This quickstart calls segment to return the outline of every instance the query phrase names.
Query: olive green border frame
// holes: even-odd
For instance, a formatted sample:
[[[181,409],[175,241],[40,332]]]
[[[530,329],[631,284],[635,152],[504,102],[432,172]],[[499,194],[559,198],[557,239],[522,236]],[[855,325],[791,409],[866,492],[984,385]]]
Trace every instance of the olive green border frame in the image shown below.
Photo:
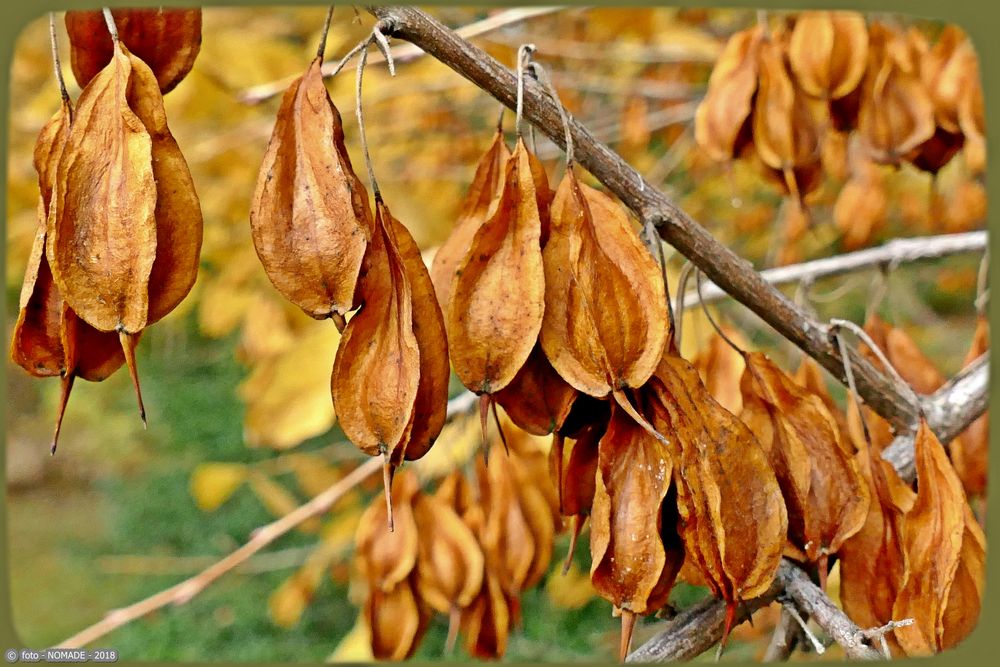
[[[832,0],[827,2],[770,0],[685,0],[625,3],[605,0],[589,3],[571,0],[562,2],[461,0],[447,3],[432,0],[421,5],[514,5],[519,6],[565,4],[616,6],[646,6],[667,5],[697,7],[732,7],[780,9],[858,9],[864,11],[895,12],[956,23],[967,31],[979,53],[984,86],[987,121],[987,149],[995,163],[1000,157],[1000,57],[1000,44],[994,29],[1000,25],[1000,6],[979,0]],[[1000,608],[996,603],[1000,582],[1000,547],[1000,511],[997,492],[988,495],[988,520],[987,581],[980,622],[973,634],[955,649],[929,659],[902,661],[943,667],[994,664],[1000,654],[1000,643],[991,631],[1000,630]],[[6,206],[9,120],[10,71],[14,45],[23,27],[48,11],[93,8],[94,0],[30,0],[24,4],[5,0],[0,7],[0,164],[0,209],[3,213],[0,234],[6,243]],[[13,648],[41,648],[24,646],[16,634],[13,623],[8,565],[6,505],[0,502],[0,652]],[[322,5],[327,4],[306,0],[209,0],[208,6]],[[991,435],[990,480],[1000,480],[997,413],[993,411],[990,425]],[[112,6],[153,6],[157,5],[194,6],[202,3],[185,0],[158,2],[151,0],[113,0],[102,4]],[[7,389],[5,364],[0,364],[0,423],[6,424]],[[988,308],[992,331],[1000,331],[1000,307],[994,299]],[[987,178],[988,201],[1000,203],[1000,187],[996,178]],[[992,205],[988,213],[989,229],[997,228],[1000,215]],[[1000,257],[1000,242],[991,233],[990,248],[993,257]],[[5,275],[5,253],[0,252],[0,276]],[[991,365],[991,382],[997,381],[997,364]],[[5,474],[5,457],[0,457],[0,474]],[[2,312],[6,315],[6,295],[2,294]],[[3,350],[8,349],[5,337]]]

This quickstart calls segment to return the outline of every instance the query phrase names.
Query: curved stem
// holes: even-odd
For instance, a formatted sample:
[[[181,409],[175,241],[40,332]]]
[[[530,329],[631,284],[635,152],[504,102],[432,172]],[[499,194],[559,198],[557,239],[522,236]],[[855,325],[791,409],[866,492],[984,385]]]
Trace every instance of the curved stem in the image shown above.
[[[116,46],[119,44],[119,37],[115,21],[110,9],[106,7],[102,9],[102,10],[105,21],[113,41]]]
[[[321,38],[317,50],[317,58],[323,60],[326,48],[327,39],[331,22],[332,15],[334,8],[332,4],[328,9],[325,19],[324,26],[321,34]]]
[[[538,62],[532,62],[530,65],[536,77],[545,86],[553,100],[557,108],[562,121],[565,135],[566,147],[566,167],[568,171],[573,163],[573,142],[571,128],[568,113],[565,109],[550,77],[543,67]]]
[[[703,311],[709,322],[719,336],[732,348],[742,356],[746,357],[747,353],[732,341],[722,330],[710,313],[707,306],[702,298],[702,273],[699,268],[695,270],[696,282],[696,288]]]
[[[367,140],[362,109],[362,88],[364,68],[367,60],[368,47],[375,37],[367,39],[361,50],[356,75],[356,116],[358,124],[359,139],[362,149],[369,180],[376,202],[381,201],[381,193],[374,173]]]
[[[846,328],[850,330],[859,338],[863,340],[882,363],[886,370],[901,387],[908,393],[913,404],[921,409],[922,404],[920,399],[913,388],[902,377],[879,346],[874,341],[864,329],[853,322],[846,320],[834,318],[830,320],[830,326],[835,329]]]
[[[523,114],[524,80],[524,71],[532,53],[537,49],[533,44],[523,44],[518,48],[516,70],[517,91],[515,125],[516,137],[521,138],[521,126]]]
[[[49,22],[50,40],[54,71],[59,88],[61,97],[64,102],[69,104],[70,100],[62,73],[61,61],[59,55],[55,16],[55,12],[50,12],[49,17]]]

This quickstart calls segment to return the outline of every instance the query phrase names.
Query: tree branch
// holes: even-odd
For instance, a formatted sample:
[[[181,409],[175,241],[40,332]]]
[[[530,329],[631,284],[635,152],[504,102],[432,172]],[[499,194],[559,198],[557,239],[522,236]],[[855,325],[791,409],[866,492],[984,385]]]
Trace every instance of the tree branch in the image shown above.
[[[773,285],[779,285],[843,275],[883,265],[892,265],[926,259],[934,259],[956,254],[985,251],[988,241],[987,231],[971,232],[891,240],[879,246],[854,252],[766,270],[759,273],[764,280]],[[705,282],[702,288],[705,302],[713,302],[728,296],[717,284]],[[693,289],[685,295],[685,307],[697,306],[698,298]]]
[[[382,469],[381,458],[371,458],[312,500],[279,519],[256,530],[248,542],[221,560],[214,563],[200,573],[154,595],[124,608],[111,611],[100,621],[58,644],[56,648],[80,648],[106,635],[119,627],[168,605],[183,605],[224,574],[239,566],[256,553],[309,518],[322,514],[363,480]]]
[[[856,638],[862,630],[852,623],[807,576],[798,566],[785,558],[779,567],[775,582],[764,596],[748,602],[742,620],[753,611],[770,603],[784,590],[790,595],[799,609],[808,613],[825,632],[844,646],[849,656],[865,658],[880,657],[870,647],[861,645]],[[725,612],[725,602],[713,599],[698,604],[672,618],[660,632],[630,655],[628,662],[687,660],[699,655],[721,639]],[[963,431],[986,410],[988,403],[988,353],[987,353],[925,401],[927,417],[936,432],[944,433],[951,438]],[[913,464],[914,440],[912,430],[896,438],[883,452],[882,457],[893,465],[905,481],[912,482],[915,476]]]
[[[827,335],[827,327],[809,317],[805,311],[764,280],[749,263],[721,244],[607,146],[597,141],[587,129],[574,119],[570,124],[577,160],[644,221],[650,221],[657,226],[662,237],[697,266],[717,285],[757,314],[779,333],[814,358],[836,377],[843,379],[843,362]],[[386,6],[367,8],[373,15],[388,22],[387,30],[392,34],[407,40],[439,60],[510,108],[516,105],[516,82],[514,73],[422,11],[410,7]],[[911,428],[919,411],[899,389],[856,352],[850,351],[859,393],[868,405],[900,431]],[[530,79],[524,85],[524,117],[558,145],[566,147],[557,105],[538,83]]]

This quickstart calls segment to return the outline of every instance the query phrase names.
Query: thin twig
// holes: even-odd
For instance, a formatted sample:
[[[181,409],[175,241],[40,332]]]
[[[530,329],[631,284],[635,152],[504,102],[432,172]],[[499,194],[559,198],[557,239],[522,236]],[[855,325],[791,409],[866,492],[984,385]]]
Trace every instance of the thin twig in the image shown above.
[[[119,42],[119,37],[115,21],[110,9],[106,7],[101,9],[107,26],[113,42],[117,46]]]
[[[899,621],[891,620],[883,626],[862,630],[858,634],[858,642],[863,638],[869,640],[878,639],[883,652],[884,657],[889,661],[892,657],[885,637],[888,633],[893,631],[898,628],[912,625],[916,620],[912,618],[907,618]]]
[[[184,605],[216,580],[243,563],[253,555],[308,519],[322,514],[357,485],[381,469],[381,460],[374,456],[310,501],[277,520],[254,531],[248,542],[224,558],[216,562],[198,574],[152,596],[126,607],[110,612],[100,621],[58,644],[57,648],[78,648],[88,645],[127,623],[169,605]]]
[[[374,172],[365,130],[362,108],[362,88],[364,68],[367,60],[368,47],[375,37],[368,39],[360,52],[356,76],[356,115],[358,126],[359,141],[361,146],[370,183],[376,202],[381,201],[381,193]]]
[[[787,602],[783,604],[783,608],[796,622],[806,637],[810,642],[818,655],[821,655],[826,651],[823,645],[809,629],[807,624],[791,602]]]
[[[328,9],[325,19],[320,41],[317,50],[317,58],[323,59],[325,54],[327,39],[331,22],[334,7],[331,5]]]
[[[858,337],[864,341],[899,385],[905,387],[910,394],[914,405],[921,406],[921,400],[909,383],[905,381],[880,347],[874,341],[868,333],[860,326],[851,321],[837,318],[830,319],[831,330],[835,330],[841,328],[846,328],[850,330]],[[848,358],[845,358],[845,367],[850,366]]]
[[[976,295],[974,303],[978,315],[984,315],[989,296],[988,276],[989,270],[989,248],[987,247],[981,260],[977,274],[977,280]]]
[[[566,7],[538,7],[536,8],[510,9],[481,20],[456,29],[456,33],[467,39],[483,35],[517,23],[557,12],[566,10]],[[244,89],[238,95],[238,99],[245,104],[258,104],[278,95],[288,87],[295,77],[286,77],[279,80],[269,82]],[[398,63],[411,62],[425,55],[423,50],[409,42],[392,49],[393,58]],[[331,78],[343,67],[342,63],[325,62],[321,68],[321,73],[324,78]],[[369,64],[375,64],[379,59],[373,56]]]
[[[762,662],[775,662],[788,660],[797,645],[801,632],[799,626],[792,617],[786,606],[782,604],[779,618],[763,657]]]
[[[69,105],[70,98],[64,81],[58,47],[58,43],[56,25],[56,17],[55,12],[50,12],[49,17],[50,40],[54,72],[56,77],[62,100]]]
[[[890,240],[879,246],[858,251],[762,271],[759,276],[774,286],[798,282],[807,278],[817,279],[834,277],[871,269],[889,262],[900,264],[927,259],[935,259],[958,254],[981,252],[987,247],[988,237],[985,231],[972,232]],[[704,297],[708,303],[730,296],[715,283],[707,282],[705,286]],[[690,306],[697,302],[697,294],[685,293],[684,299]],[[814,301],[822,302],[821,298],[812,295]]]
[[[525,66],[531,55],[535,52],[536,48],[533,44],[522,44],[519,48],[517,54],[516,71],[517,93],[515,120],[515,133],[519,139],[522,134],[521,129],[523,113],[524,81],[525,75],[524,71]]]
[[[551,78],[540,64],[536,62],[531,62],[530,65],[536,77],[545,87],[548,91],[557,107],[562,121],[565,133],[566,149],[566,168],[568,172],[573,163],[573,144],[568,113],[563,105]]]
[[[707,305],[702,299],[701,301],[702,309],[709,322],[718,335],[734,350],[742,356],[746,357],[746,351],[741,348],[725,334],[709,312]],[[695,269],[696,289],[700,299],[701,295],[701,282],[702,274],[700,269]]]
[[[675,343],[678,349],[680,349],[682,338],[683,323],[684,315],[688,305],[694,305],[697,303],[706,303],[697,292],[693,294],[693,299],[683,298],[680,295],[686,295],[687,284],[694,266],[689,260],[685,260],[681,268],[678,280],[676,303],[675,308],[676,317],[675,322],[676,329],[675,334]]]

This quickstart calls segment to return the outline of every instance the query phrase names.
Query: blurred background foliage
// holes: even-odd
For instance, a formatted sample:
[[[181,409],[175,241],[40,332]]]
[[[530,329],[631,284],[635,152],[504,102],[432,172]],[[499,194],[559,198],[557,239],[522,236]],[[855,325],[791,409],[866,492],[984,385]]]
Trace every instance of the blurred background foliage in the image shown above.
[[[189,77],[164,99],[171,128],[190,165],[206,219],[199,282],[181,307],[143,337],[138,356],[151,429],[140,429],[127,376],[120,372],[102,384],[78,383],[66,415],[59,455],[49,459],[48,444],[59,383],[35,381],[8,363],[7,492],[15,624],[26,646],[49,646],[120,607],[196,573],[245,541],[253,529],[285,513],[330,485],[361,459],[336,426],[328,385],[338,337],[331,323],[314,321],[283,299],[267,280],[250,242],[247,210],[279,99],[253,105],[240,101],[245,88],[298,75],[306,69],[319,38],[324,8],[205,9],[202,50]],[[841,182],[833,176],[810,201],[816,225],[792,234],[780,196],[746,163],[727,168],[711,162],[694,146],[692,120],[713,63],[728,35],[756,20],[752,11],[653,9],[567,9],[512,23],[473,40],[502,62],[512,64],[519,43],[534,42],[568,109],[728,245],[760,267],[836,254],[844,249],[830,212]],[[367,657],[349,585],[353,532],[365,503],[381,488],[374,479],[321,518],[306,523],[184,606],[162,610],[101,640],[129,660],[313,661]],[[446,236],[476,162],[490,140],[498,103],[431,57],[400,63],[396,79],[374,64],[365,79],[365,113],[374,164],[386,200],[429,257]],[[15,304],[35,227],[36,182],[30,156],[36,134],[58,105],[45,18],[27,26],[16,46],[13,70],[7,221],[7,304]],[[954,258],[899,268],[891,274],[882,316],[909,333],[946,376],[956,372],[971,338],[977,258]],[[552,573],[523,599],[524,623],[511,637],[507,660],[610,660],[619,632],[608,605],[590,592],[586,548],[581,548],[568,578]],[[890,192],[888,221],[868,241],[982,227],[985,215],[963,210],[942,220],[928,215],[929,176],[908,167],[884,170]],[[813,305],[821,316],[862,320],[873,276],[862,274],[815,284]],[[413,467],[429,480],[462,463],[479,444],[478,426],[463,418],[448,427],[434,453]],[[740,306],[724,303],[719,310],[753,347],[767,350],[792,370],[801,355]],[[371,18],[336,9],[326,55],[334,61],[370,32]],[[353,162],[359,166],[351,67],[327,84],[343,116]],[[754,627],[741,626],[723,659],[748,659],[762,653],[774,615],[769,609]],[[446,621],[437,619],[417,654],[417,659],[462,659],[462,651],[444,657]],[[464,26],[503,10],[434,7],[429,11],[450,26]],[[710,329],[698,312],[689,312],[683,346],[688,355],[705,343]],[[561,151],[539,135],[536,146],[554,184],[563,168]],[[964,181],[960,159],[937,177],[942,194]],[[682,608],[706,593],[681,583],[672,602]],[[60,23],[60,45],[69,84],[68,46]],[[940,26],[903,20],[933,37]],[[649,623],[636,631],[637,645],[653,631]],[[564,557],[569,539],[558,540],[555,559]],[[8,338],[16,314],[7,309]]]

